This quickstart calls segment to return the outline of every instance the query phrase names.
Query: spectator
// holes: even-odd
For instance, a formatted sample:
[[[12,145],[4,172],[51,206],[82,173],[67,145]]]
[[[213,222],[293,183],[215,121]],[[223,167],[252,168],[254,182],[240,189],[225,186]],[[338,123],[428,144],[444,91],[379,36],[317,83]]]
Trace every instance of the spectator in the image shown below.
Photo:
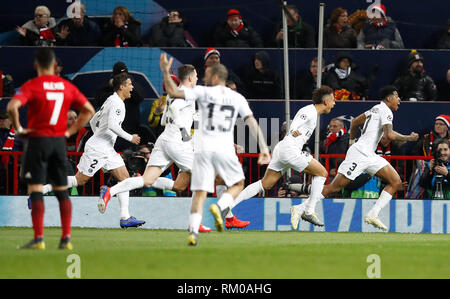
[[[163,94],[160,98],[155,100],[152,104],[150,112],[148,119],[148,123],[153,132],[154,140],[150,140],[153,142],[156,142],[156,140],[160,134],[164,131],[164,127],[161,124],[161,118],[164,112],[165,106],[166,108],[166,103],[167,95],[164,82],[163,83]],[[171,75],[172,79],[178,86],[180,83],[179,79],[175,75]]]
[[[446,73],[445,79],[438,83],[438,96],[437,100],[442,101],[450,101],[450,69],[448,69]]]
[[[221,62],[221,56],[220,52],[216,49],[212,47],[210,47],[205,51],[204,60],[204,70],[208,67],[216,64],[220,64]],[[227,68],[228,72],[228,79],[226,80],[230,80],[232,81],[236,84],[237,90],[238,92],[244,94],[242,95],[246,96],[244,85],[242,81],[238,75],[230,68]],[[199,81],[203,78],[203,74],[199,74]],[[201,85],[200,83],[198,84]]]
[[[348,21],[349,23],[355,31],[356,35],[358,36],[363,27],[367,20],[368,19],[366,10],[359,10],[359,9],[354,12],[348,17]]]
[[[449,128],[450,120],[450,115],[438,115],[435,119],[434,126],[433,124],[433,129],[430,133],[426,134],[418,141],[416,150],[414,153],[415,155],[426,156],[431,156],[437,144],[443,139],[450,140]]]
[[[268,53],[264,51],[260,51],[255,54],[252,58],[252,65],[246,74],[245,79],[245,84],[247,92],[247,98],[254,99],[281,99],[282,97],[281,80],[280,76],[276,71],[271,69],[269,63],[270,59]]]
[[[450,19],[448,19],[446,24],[446,28],[442,33],[437,44],[437,48],[440,49],[450,49]]]
[[[357,65],[353,61],[352,56],[346,52],[342,52],[337,54],[335,61],[334,67],[331,68],[327,74],[325,80],[325,84],[331,87],[335,92],[335,96],[336,100],[365,100],[368,93],[368,80],[357,71]]]
[[[320,145],[320,154],[346,154],[349,146],[349,134],[346,129],[343,121],[339,118],[333,118],[329,123],[326,132],[322,133]],[[330,181],[336,176],[338,167],[342,162],[345,158],[330,158],[329,161],[329,179]]]
[[[226,86],[231,89],[237,92],[237,87],[235,82],[231,80],[227,80],[226,82]]]
[[[240,12],[236,9],[230,9],[227,14],[227,20],[218,24],[213,32],[212,38],[214,46],[219,47],[229,47],[244,48],[251,47],[262,48],[263,44],[260,36],[247,22],[242,19]]]
[[[19,40],[21,45],[26,46],[54,46],[56,42],[55,35],[56,25],[56,21],[51,15],[50,10],[45,6],[36,6],[34,13],[34,19],[27,22],[23,25],[21,27],[17,26],[16,30],[19,34]]]
[[[450,149],[450,141],[446,139],[442,139],[438,144],[433,154],[434,158],[426,164],[425,169],[421,178],[420,179],[420,185],[427,190],[424,193],[424,198],[443,199],[450,199],[450,167],[449,163]],[[442,197],[438,196],[437,197],[436,188],[439,181],[442,185],[442,190],[443,192]]]
[[[56,58],[57,66],[55,68],[55,75],[59,76],[64,79],[70,81],[72,81],[69,78],[62,74],[63,68],[64,68],[63,65],[62,60],[57,57]]]
[[[110,22],[107,23],[104,30],[102,42],[102,45],[106,47],[136,47],[141,45],[141,28],[140,30],[141,22],[135,19],[126,7],[122,6],[118,6],[114,8],[114,10]]]
[[[141,136],[141,143],[146,143],[147,141],[145,137],[148,136],[148,132],[140,124],[140,105],[144,98],[143,99],[141,88],[133,81],[134,88],[131,92],[131,97],[125,101],[126,114],[122,126],[123,130]],[[102,85],[96,93],[93,104],[94,108],[97,110],[101,107],[108,97],[114,93],[112,85],[112,77],[121,73],[128,73],[128,68],[125,63],[119,61],[114,64],[113,68],[113,72],[110,80]],[[118,137],[114,148],[119,153],[133,144],[120,137]]]
[[[318,58],[316,57],[311,60],[309,69],[302,72],[299,76],[294,85],[294,97],[298,99],[312,99],[312,94],[313,90],[317,88],[318,64]],[[325,81],[325,75],[324,71],[325,69],[324,65],[326,60],[322,59],[322,77],[321,81],[323,85]]]
[[[76,145],[77,133],[66,139],[66,148],[68,152],[75,152],[76,150]],[[75,123],[78,117],[77,113],[73,110],[69,110],[67,114],[67,128],[69,128],[71,127],[73,123]]]
[[[367,12],[368,19],[363,26],[357,37],[357,47],[360,49],[403,49],[404,47],[403,41],[394,21],[386,15],[386,7],[382,4],[376,4],[371,10]]]
[[[287,15],[288,46],[294,48],[312,48],[316,47],[315,32],[314,28],[310,25],[302,20],[298,8],[294,5],[287,5],[286,7],[289,13],[292,17],[292,19]],[[280,23],[276,25],[274,32],[272,35],[272,39],[268,46],[279,47],[283,47],[283,29],[281,21]]]
[[[56,30],[57,40],[57,45],[64,46],[97,46],[102,34],[100,27],[97,23],[86,16],[86,8],[84,3],[78,2],[74,2],[72,5],[72,12],[68,18],[60,22]]]
[[[432,78],[425,73],[424,66],[424,60],[422,55],[415,50],[412,50],[408,57],[408,71],[404,74],[400,76],[395,80],[394,84],[399,91],[399,95],[403,100],[418,101],[435,101],[437,94],[437,88]]]
[[[160,23],[153,25],[150,31],[150,36],[147,44],[151,47],[192,47],[193,45],[189,43],[186,37],[185,32],[187,25],[185,17],[177,10],[171,10],[166,17],[163,18]]]
[[[2,83],[2,87],[0,90],[0,97],[11,97],[13,96],[15,92],[14,83],[13,77],[9,74],[6,74],[2,73],[1,77]]]
[[[348,13],[346,9],[339,7],[334,9],[331,15],[329,22],[324,29],[324,35],[323,42],[324,48],[356,48],[357,44],[356,39],[356,32],[351,26],[348,21]]]

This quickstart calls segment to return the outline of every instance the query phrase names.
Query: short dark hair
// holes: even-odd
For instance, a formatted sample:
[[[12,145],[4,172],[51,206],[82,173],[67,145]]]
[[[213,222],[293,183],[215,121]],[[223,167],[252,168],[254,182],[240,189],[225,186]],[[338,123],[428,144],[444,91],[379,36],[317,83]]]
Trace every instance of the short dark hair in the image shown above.
[[[383,87],[379,90],[379,95],[382,100],[386,99],[388,96],[393,95],[394,92],[397,92],[398,94],[398,89],[393,85],[387,85]]]
[[[195,71],[195,67],[191,64],[184,64],[178,68],[178,77],[180,81],[182,81],[186,80],[189,76],[189,75]]]
[[[112,85],[113,89],[115,92],[119,90],[122,85],[129,79],[131,79],[131,77],[126,73],[121,73],[119,74],[114,76],[113,78]]]
[[[434,148],[438,149],[436,148],[441,144],[447,144],[449,148],[450,146],[450,140],[446,139],[447,138],[443,138],[436,143],[436,147]]]
[[[52,65],[56,58],[55,54],[53,50],[47,47],[46,47],[38,49],[35,53],[34,58],[35,60],[39,66],[46,69],[52,67]]]
[[[326,95],[333,94],[333,89],[326,85],[323,85],[319,88],[317,88],[313,91],[312,96],[312,100],[314,104],[322,104],[323,102],[323,97]]]

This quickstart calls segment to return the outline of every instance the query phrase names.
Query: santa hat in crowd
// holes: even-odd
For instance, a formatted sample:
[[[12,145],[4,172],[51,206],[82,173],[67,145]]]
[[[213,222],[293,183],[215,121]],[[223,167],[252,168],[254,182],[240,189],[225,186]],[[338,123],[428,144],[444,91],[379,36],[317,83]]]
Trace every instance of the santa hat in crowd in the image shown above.
[[[367,14],[370,19],[376,17],[386,17],[386,7],[382,4],[375,4],[377,5],[373,5],[370,10],[367,11]]]
[[[220,58],[220,52],[216,49],[212,47],[208,47],[206,51],[204,57],[205,62],[209,56],[213,54],[217,54]]]
[[[180,83],[180,80],[173,74],[171,74],[171,75],[172,80],[176,83],[177,87]],[[164,92],[166,92],[165,85],[164,81],[163,83],[163,87],[162,87]]]
[[[227,19],[234,17],[239,17],[237,18],[242,19],[242,17],[240,13],[237,9],[230,9],[227,14]]]
[[[447,128],[450,128],[450,115],[440,115],[436,117],[435,122],[436,120],[440,120],[442,121],[446,124]]]

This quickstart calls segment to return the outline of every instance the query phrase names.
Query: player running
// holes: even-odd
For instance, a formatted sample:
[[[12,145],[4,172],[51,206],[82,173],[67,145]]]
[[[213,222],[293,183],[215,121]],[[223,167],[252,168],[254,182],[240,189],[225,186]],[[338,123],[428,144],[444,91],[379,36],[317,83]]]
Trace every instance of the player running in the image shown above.
[[[353,180],[363,172],[376,176],[388,183],[381,193],[376,203],[368,213],[364,216],[364,221],[382,230],[387,231],[387,228],[378,218],[381,209],[387,205],[391,199],[394,193],[402,187],[402,182],[399,175],[386,159],[376,154],[376,148],[383,135],[393,141],[415,141],[419,138],[417,133],[411,132],[409,136],[403,135],[398,133],[393,130],[393,115],[392,111],[397,111],[401,101],[398,95],[398,90],[393,86],[389,85],[382,88],[380,91],[381,102],[352,120],[350,130],[350,146],[346,154],[346,158],[339,166],[337,176],[333,179],[332,183],[325,186],[320,194],[315,198],[310,197],[309,201],[295,206],[291,209],[291,224],[293,229],[297,229],[299,216],[308,205],[312,205],[314,209],[316,203],[320,200],[344,188],[349,182]],[[355,140],[358,128],[364,124],[361,135],[356,143]]]
[[[124,101],[130,97],[133,86],[130,76],[124,72],[113,77],[112,85],[114,92],[104,103],[100,109],[95,114],[90,121],[90,125],[93,131],[93,134],[86,143],[84,151],[77,166],[78,170],[75,176],[68,176],[68,184],[69,188],[85,185],[98,170],[103,169],[110,172],[119,182],[129,177],[129,173],[122,158],[114,149],[114,145],[118,135],[136,145],[140,144],[140,137],[136,134],[131,135],[123,130],[121,125],[125,117],[125,106]],[[118,195],[120,211],[120,227],[124,228],[141,226],[146,222],[137,219],[129,214],[129,192],[123,192]],[[98,200],[98,208],[101,213],[105,212],[106,206],[103,201]],[[44,186],[44,194],[52,190],[51,184]]]
[[[233,207],[243,201],[255,196],[259,193],[271,189],[282,176],[282,172],[292,169],[312,175],[310,198],[311,200],[321,193],[328,174],[325,168],[307,152],[302,151],[303,146],[309,139],[316,127],[317,119],[318,115],[330,113],[335,104],[335,100],[332,89],[324,85],[313,91],[312,99],[313,103],[302,108],[297,112],[290,126],[289,131],[283,139],[274,148],[271,161],[262,179],[246,187],[238,196],[234,202]],[[320,226],[324,225],[318,218],[313,209],[313,205],[309,205],[300,213],[301,218],[315,225]]]
[[[201,222],[204,202],[208,193],[214,193],[214,181],[218,173],[229,189],[221,196],[217,203],[210,206],[210,211],[214,217],[217,230],[221,232],[224,228],[224,218],[237,195],[242,190],[245,178],[240,164],[235,152],[233,130],[238,113],[245,120],[253,135],[257,137],[261,152],[258,160],[258,164],[267,164],[270,160],[270,154],[262,133],[245,98],[225,86],[228,70],[220,64],[206,68],[204,80],[207,86],[197,86],[191,89],[179,90],[171,80],[169,71],[173,58],[167,59],[166,54],[162,53],[160,59],[160,65],[167,91],[170,96],[176,98],[183,98],[190,102],[197,101],[199,108],[199,127],[197,131],[194,153],[194,160],[192,172],[191,190],[195,192],[189,219],[189,232],[188,245],[197,246],[198,229]]]
[[[25,140],[25,147],[23,159],[24,163],[20,176],[27,182],[31,205],[31,215],[34,234],[34,239],[18,249],[45,249],[44,234],[44,214],[43,185],[48,178],[52,184],[55,196],[58,200],[60,210],[62,233],[58,249],[73,249],[71,241],[71,227],[72,207],[67,188],[66,163],[67,156],[66,151],[66,139],[75,133],[87,123],[95,111],[84,95],[72,84],[53,73],[57,65],[54,52],[48,48],[40,48],[35,55],[35,67],[39,76],[23,84],[8,104],[7,110],[14,126],[15,132]],[[80,110],[80,115],[76,122],[67,129],[67,115],[71,105]],[[19,108],[28,105],[27,119],[28,123],[26,129],[22,128],[19,119]]]

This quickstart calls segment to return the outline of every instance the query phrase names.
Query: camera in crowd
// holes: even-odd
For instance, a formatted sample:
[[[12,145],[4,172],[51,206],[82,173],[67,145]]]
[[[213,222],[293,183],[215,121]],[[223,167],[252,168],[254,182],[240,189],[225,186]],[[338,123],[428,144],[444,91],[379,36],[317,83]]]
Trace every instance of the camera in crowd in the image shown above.
[[[443,159],[442,148],[438,148],[434,153],[434,156],[435,166],[446,166],[448,165],[448,161]]]
[[[153,142],[145,145],[142,145],[136,148],[128,149],[124,150],[122,155],[127,169],[131,176],[135,176],[138,174],[142,175],[145,171],[147,165],[148,159],[145,154],[144,148],[147,148],[150,154],[154,146]]]
[[[311,189],[311,185],[306,183],[303,183],[299,176],[294,175],[281,185],[280,189],[285,190],[288,192],[287,197],[290,197],[289,191],[294,191],[299,195],[307,195],[309,194]]]

